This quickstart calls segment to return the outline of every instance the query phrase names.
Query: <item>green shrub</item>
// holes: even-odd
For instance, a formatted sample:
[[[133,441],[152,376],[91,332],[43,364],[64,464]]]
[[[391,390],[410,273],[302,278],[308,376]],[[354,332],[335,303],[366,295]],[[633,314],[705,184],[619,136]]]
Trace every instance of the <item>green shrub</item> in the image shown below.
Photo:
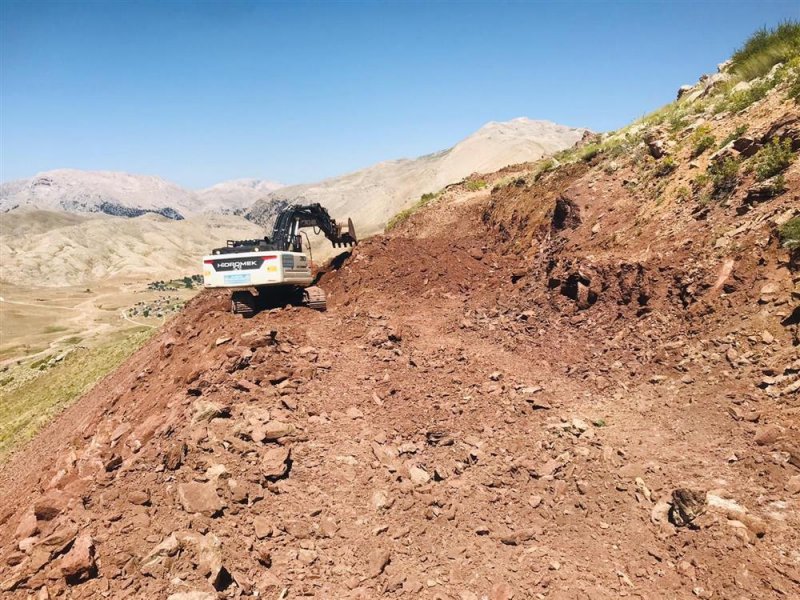
[[[757,181],[762,181],[771,177],[787,169],[794,159],[795,155],[792,151],[791,144],[791,140],[787,139],[781,140],[776,137],[769,143],[762,147],[754,158],[754,169]]]
[[[702,189],[708,185],[711,180],[711,176],[707,173],[700,173],[692,180],[692,184],[693,188],[697,191]]]
[[[789,98],[800,104],[800,69],[793,72],[793,74],[790,80],[787,94]]]
[[[794,21],[787,21],[772,29],[762,28],[757,31],[747,40],[743,46],[734,52],[731,59],[732,63],[730,70],[735,76],[747,81],[765,75],[775,64],[784,63],[800,55],[800,22]]]
[[[424,193],[415,204],[393,216],[388,222],[385,229],[387,233],[409,218],[413,214],[422,208],[423,208],[438,198],[442,191],[435,193]]]
[[[482,189],[487,186],[487,182],[484,180],[471,180],[466,183],[467,190],[472,191],[477,191]]]
[[[689,189],[685,186],[680,186],[675,190],[676,198],[681,201],[686,200],[690,197],[691,193]]]
[[[714,145],[716,141],[715,137],[711,133],[711,128],[707,125],[700,125],[694,132],[691,137],[691,142],[693,146],[691,155],[694,159],[699,156]]]
[[[601,145],[594,143],[592,143],[587,145],[580,149],[579,158],[581,161],[588,162],[590,161],[599,154],[601,150]]]
[[[540,164],[535,172],[533,177],[534,181],[538,181],[543,175],[557,168],[557,163],[552,159],[547,159]]]
[[[712,184],[712,196],[715,198],[722,198],[730,195],[735,189],[738,184],[738,179],[739,161],[731,156],[722,160],[712,163],[708,170]]]
[[[767,80],[754,83],[747,89],[734,92],[725,100],[722,102],[723,110],[728,110],[732,112],[737,113],[742,111],[754,103],[764,98],[771,88],[776,85],[778,81],[772,80]]]
[[[787,248],[794,249],[800,248],[800,216],[796,216],[788,221],[779,228],[779,234],[782,245]]]
[[[676,161],[673,156],[668,155],[659,161],[656,167],[655,174],[660,177],[666,176],[671,173],[676,169],[678,165]]]

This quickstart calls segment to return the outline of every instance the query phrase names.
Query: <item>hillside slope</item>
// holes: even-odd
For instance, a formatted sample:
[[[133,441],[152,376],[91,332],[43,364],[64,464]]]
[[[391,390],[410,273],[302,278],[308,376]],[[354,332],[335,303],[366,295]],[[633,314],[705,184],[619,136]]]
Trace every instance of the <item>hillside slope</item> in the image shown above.
[[[351,217],[361,235],[368,235],[381,231],[391,217],[412,204],[424,193],[434,192],[471,174],[491,172],[510,164],[534,160],[572,146],[581,139],[586,130],[558,125],[548,122],[520,118],[501,123],[491,122],[450,149],[417,158],[387,161],[359,171],[312,184],[289,186],[272,193],[249,210],[245,217],[258,223],[265,223],[274,203],[283,201],[294,202],[319,202],[329,209],[335,218]]]
[[[154,338],[0,469],[0,589],[10,597],[165,597],[175,600],[251,597],[516,599],[523,598],[800,598],[800,249],[800,107],[790,96],[800,73],[789,68],[777,80],[753,79],[750,88],[770,82],[745,105],[729,89],[671,105],[630,128],[550,160],[507,168],[486,177],[481,191],[470,179],[447,190],[384,236],[375,236],[335,262],[320,280],[332,303],[326,314],[299,308],[276,309],[245,320],[226,312],[227,294],[201,293]]]
[[[86,284],[115,277],[148,281],[194,274],[200,271],[200,258],[213,247],[225,244],[226,240],[261,236],[261,229],[240,217],[223,215],[203,215],[176,222],[160,215],[147,214],[134,218],[85,216],[45,211],[15,211],[3,216],[3,227],[0,233],[0,281],[21,285],[24,281],[37,286],[49,287]]]

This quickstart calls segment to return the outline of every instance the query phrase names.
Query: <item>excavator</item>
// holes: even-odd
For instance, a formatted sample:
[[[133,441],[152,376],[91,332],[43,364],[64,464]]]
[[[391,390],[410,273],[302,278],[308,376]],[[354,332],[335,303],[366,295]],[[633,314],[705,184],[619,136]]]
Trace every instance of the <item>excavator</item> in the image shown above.
[[[301,229],[312,227],[317,232],[322,232],[334,247],[348,247],[357,244],[356,234],[351,218],[346,225],[337,223],[321,204],[291,204],[279,213],[273,225],[272,235],[261,239],[239,240],[227,240],[227,246],[213,249],[212,254],[203,258],[204,288],[232,288],[231,309],[233,313],[251,317],[263,308],[280,306],[288,304],[303,305],[323,312],[326,308],[325,292],[314,284],[310,258],[304,251]]]

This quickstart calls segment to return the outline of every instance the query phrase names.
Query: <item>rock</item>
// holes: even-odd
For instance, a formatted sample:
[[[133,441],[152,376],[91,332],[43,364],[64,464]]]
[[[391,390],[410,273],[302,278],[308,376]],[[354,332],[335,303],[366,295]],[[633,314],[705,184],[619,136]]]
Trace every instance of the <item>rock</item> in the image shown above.
[[[677,94],[677,99],[679,99],[683,96],[691,91],[692,91],[693,87],[692,85],[684,84],[679,87]]]
[[[760,141],[763,144],[768,144],[776,137],[782,141],[786,139],[790,140],[792,151],[797,152],[800,148],[800,118],[793,114],[789,114],[779,119],[771,125],[769,129],[761,136]]]
[[[148,505],[150,502],[150,497],[148,492],[144,490],[134,490],[128,494],[128,501],[135,505]]]
[[[255,534],[258,539],[264,539],[273,535],[273,526],[271,520],[263,516],[257,516],[254,518],[253,525]]]
[[[747,212],[750,206],[769,200],[781,194],[785,189],[785,184],[780,176],[776,175],[763,181],[755,182],[748,188],[747,193],[743,201],[744,207],[739,214]]]
[[[360,419],[364,416],[362,411],[355,407],[349,407],[346,412],[346,415],[350,418],[355,420]]]
[[[218,337],[215,342],[215,346],[219,346],[227,343],[231,341],[232,338],[228,337]]]
[[[764,304],[769,303],[775,301],[778,297],[780,293],[780,285],[774,282],[769,282],[761,287],[760,292],[759,299],[759,303]]]
[[[496,584],[492,587],[488,597],[491,600],[512,600],[514,596],[514,592],[510,585],[504,582],[501,582]]]
[[[111,472],[119,468],[123,463],[122,457],[118,454],[114,453],[106,460],[105,460],[103,465],[106,472]]]
[[[31,574],[18,570],[9,577],[0,582],[0,591],[7,592],[13,591],[28,580]]]
[[[391,561],[391,554],[386,550],[375,549],[369,556],[367,576],[369,578],[375,578],[382,574]]]
[[[39,548],[44,550],[51,556],[62,553],[76,538],[78,534],[78,529],[76,525],[72,524],[67,524],[58,528],[52,533],[41,540]]]
[[[193,413],[192,422],[196,423],[204,421],[209,421],[215,418],[225,418],[230,416],[230,408],[218,403],[205,400],[196,400],[193,405]]]
[[[536,508],[541,505],[543,499],[541,495],[533,495],[529,498],[528,502],[529,504],[532,508]]]
[[[267,450],[262,456],[261,463],[261,470],[264,477],[269,480],[276,480],[286,476],[290,468],[291,456],[291,449],[288,447],[278,447]]]
[[[757,153],[761,145],[752,138],[744,136],[733,141],[733,148],[745,157],[749,157]]]
[[[63,493],[57,492],[51,492],[46,495],[35,502],[33,506],[33,510],[36,520],[41,521],[50,521],[59,515],[67,507],[67,499]]]
[[[687,526],[699,516],[706,512],[707,509],[706,496],[705,492],[682,488],[672,491],[672,501],[669,513],[669,518],[672,523],[678,527]]]
[[[39,530],[37,519],[33,509],[24,514],[17,526],[15,533],[15,539],[24,539],[35,535]]]
[[[217,595],[206,592],[200,591],[191,591],[189,592],[185,592],[175,593],[168,596],[167,600],[217,600]]]
[[[93,540],[89,534],[84,533],[77,537],[69,552],[62,558],[59,564],[59,568],[66,581],[71,585],[83,582],[96,576],[97,572],[95,561],[95,550]]]
[[[294,426],[290,424],[275,420],[271,420],[263,427],[263,440],[274,441],[292,434],[295,430]]]
[[[409,477],[412,483],[416,485],[422,485],[427,484],[430,480],[430,475],[423,469],[417,466],[412,466],[408,468],[409,473]]]
[[[191,483],[183,483],[178,485],[178,497],[185,511],[191,513],[199,513],[209,517],[213,516],[220,512],[223,508],[223,503],[217,493],[215,485],[208,483],[189,482]]]
[[[164,454],[163,457],[163,463],[166,468],[170,470],[175,470],[179,468],[183,461],[187,449],[186,444],[181,441],[170,446]]]
[[[793,495],[800,494],[800,475],[795,475],[790,477],[785,487],[786,491]]]
[[[317,560],[318,556],[317,552],[313,550],[307,549],[302,549],[298,551],[298,560],[302,563],[306,565],[311,565]]]
[[[774,424],[770,424],[757,428],[754,440],[758,445],[762,446],[774,444],[776,442],[782,437],[782,429],[778,426]]]

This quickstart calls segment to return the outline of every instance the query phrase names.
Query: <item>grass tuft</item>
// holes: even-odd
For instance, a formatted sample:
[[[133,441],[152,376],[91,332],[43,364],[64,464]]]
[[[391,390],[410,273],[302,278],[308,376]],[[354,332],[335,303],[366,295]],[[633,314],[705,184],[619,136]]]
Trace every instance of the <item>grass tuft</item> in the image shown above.
[[[412,215],[419,210],[430,204],[440,196],[441,192],[434,193],[424,193],[415,204],[408,208],[401,211],[392,217],[388,222],[384,231],[388,232],[392,230],[408,219]]]
[[[779,234],[782,245],[787,248],[794,250],[800,248],[800,216],[796,216],[785,223],[779,228]]]
[[[747,82],[767,74],[777,63],[785,63],[800,55],[800,22],[791,20],[782,23],[772,29],[764,27],[755,32],[745,43],[742,47],[735,51],[731,59],[731,72],[737,77]]]
[[[711,133],[711,127],[708,125],[700,125],[694,132],[691,138],[691,142],[693,146],[691,154],[692,158],[696,158],[703,154],[705,151],[714,146],[716,139]]]
[[[739,161],[731,156],[722,160],[712,163],[708,170],[712,184],[712,196],[717,199],[729,196],[735,189],[738,184]]]

